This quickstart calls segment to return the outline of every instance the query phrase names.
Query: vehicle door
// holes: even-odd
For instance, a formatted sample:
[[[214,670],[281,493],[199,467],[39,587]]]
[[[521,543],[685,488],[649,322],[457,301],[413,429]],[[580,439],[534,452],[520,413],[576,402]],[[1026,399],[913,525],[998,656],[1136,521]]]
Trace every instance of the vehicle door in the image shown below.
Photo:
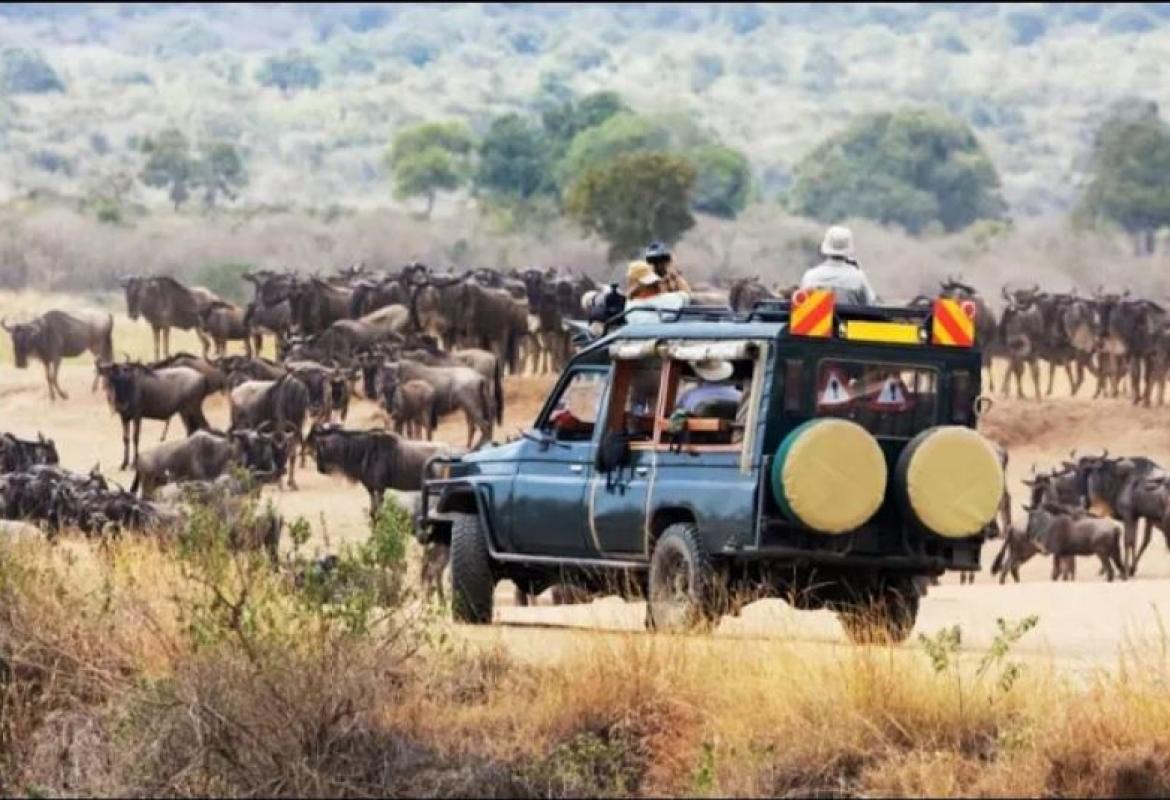
[[[657,513],[684,510],[696,521],[701,538],[712,552],[733,543],[745,545],[754,541],[759,491],[766,490],[767,482],[755,453],[760,424],[760,403],[767,372],[769,346],[764,342],[720,341],[716,342],[682,342],[666,348],[668,360],[663,380],[663,417],[675,419],[675,425],[662,431],[656,450],[655,478],[648,500],[648,527]],[[726,375],[705,376],[695,370],[696,364],[706,367],[730,367]],[[648,536],[643,541],[646,558],[650,557]]]
[[[595,553],[589,531],[586,491],[593,471],[596,423],[609,378],[609,365],[583,365],[565,372],[554,391],[554,400],[547,405],[533,428],[525,434],[512,491],[511,540],[517,552],[564,557],[581,557]]]
[[[629,555],[642,553],[645,534],[647,504],[655,473],[657,431],[662,422],[661,392],[663,360],[656,353],[615,361],[612,385],[602,434],[620,434],[628,441],[630,450],[627,463],[607,473],[595,471],[590,488],[591,534],[596,547],[603,555]]]

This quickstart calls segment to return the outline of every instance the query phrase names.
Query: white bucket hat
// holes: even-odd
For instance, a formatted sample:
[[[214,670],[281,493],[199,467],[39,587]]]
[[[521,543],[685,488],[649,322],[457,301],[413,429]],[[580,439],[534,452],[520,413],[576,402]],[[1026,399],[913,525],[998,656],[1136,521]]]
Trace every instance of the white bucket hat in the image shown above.
[[[692,369],[703,380],[709,382],[718,382],[726,380],[734,373],[734,366],[728,361],[720,359],[705,359],[691,362]]]
[[[826,232],[820,248],[821,254],[825,256],[841,256],[849,258],[854,257],[853,237],[850,229],[842,226],[831,226]]]

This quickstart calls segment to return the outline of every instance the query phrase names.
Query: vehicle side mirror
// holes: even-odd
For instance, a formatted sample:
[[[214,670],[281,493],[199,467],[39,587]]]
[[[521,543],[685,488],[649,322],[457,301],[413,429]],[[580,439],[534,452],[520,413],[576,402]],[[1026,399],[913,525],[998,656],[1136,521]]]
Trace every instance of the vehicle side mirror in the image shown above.
[[[626,435],[620,432],[612,431],[604,433],[596,454],[595,465],[600,472],[608,473],[625,466],[629,464],[631,454],[629,441]]]

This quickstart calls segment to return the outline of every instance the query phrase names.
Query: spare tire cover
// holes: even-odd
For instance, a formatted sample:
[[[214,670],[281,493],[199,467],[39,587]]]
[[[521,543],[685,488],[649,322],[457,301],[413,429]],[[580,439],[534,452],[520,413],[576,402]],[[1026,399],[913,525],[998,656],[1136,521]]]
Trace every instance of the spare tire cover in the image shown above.
[[[945,537],[962,538],[976,534],[994,519],[1002,499],[1005,482],[1003,469],[994,447],[975,430],[960,426],[938,426],[920,433],[903,450],[896,468],[896,484],[903,506],[928,530]]]
[[[843,533],[856,529],[872,517],[882,504],[886,492],[888,471],[884,455],[874,437],[857,423],[839,418],[822,418],[809,421],[791,431],[781,443],[771,470],[771,479],[773,494],[784,513],[793,520],[822,533]]]

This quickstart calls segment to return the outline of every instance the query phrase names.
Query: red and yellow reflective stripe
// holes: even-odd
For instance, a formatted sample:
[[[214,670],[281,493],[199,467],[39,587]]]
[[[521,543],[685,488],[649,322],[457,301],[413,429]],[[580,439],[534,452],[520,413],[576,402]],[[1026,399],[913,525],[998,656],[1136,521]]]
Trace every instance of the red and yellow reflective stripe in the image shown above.
[[[934,304],[932,319],[932,343],[949,346],[970,347],[974,345],[975,333],[974,320],[964,312],[959,301],[951,299],[937,299]]]
[[[832,331],[834,303],[834,293],[828,290],[809,290],[805,301],[792,308],[790,316],[790,330],[792,334],[805,336],[826,337],[830,336]]]

